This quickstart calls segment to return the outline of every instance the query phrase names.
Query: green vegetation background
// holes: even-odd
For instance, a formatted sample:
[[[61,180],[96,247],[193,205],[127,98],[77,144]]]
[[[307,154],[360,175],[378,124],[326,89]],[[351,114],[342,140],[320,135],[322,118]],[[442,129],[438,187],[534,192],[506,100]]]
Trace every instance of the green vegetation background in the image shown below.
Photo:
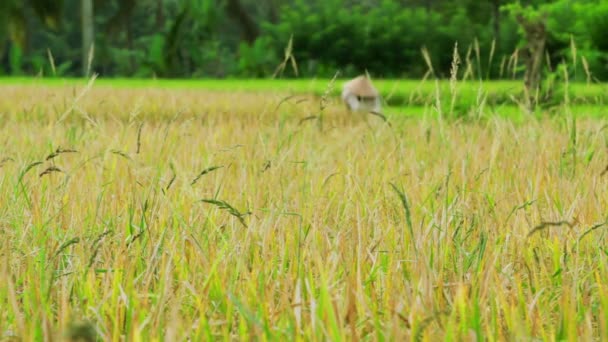
[[[284,51],[291,37],[299,76],[331,78],[338,69],[345,78],[367,70],[376,78],[422,78],[430,69],[420,50],[426,50],[436,77],[448,77],[454,44],[458,42],[461,59],[471,67],[471,78],[497,79],[520,78],[524,70],[513,58],[515,51],[523,45],[520,29],[508,10],[515,2],[502,0],[259,0],[56,0],[2,0],[0,4],[0,75],[82,76],[84,59],[82,49],[82,4],[87,1],[93,4],[94,47],[91,70],[105,77],[174,78],[270,77],[284,58]],[[573,66],[570,80],[606,80],[608,76],[608,1],[602,0],[520,1],[526,11],[547,13],[547,52],[548,68],[554,68],[564,61]],[[282,77],[295,76],[294,67],[288,62]]]

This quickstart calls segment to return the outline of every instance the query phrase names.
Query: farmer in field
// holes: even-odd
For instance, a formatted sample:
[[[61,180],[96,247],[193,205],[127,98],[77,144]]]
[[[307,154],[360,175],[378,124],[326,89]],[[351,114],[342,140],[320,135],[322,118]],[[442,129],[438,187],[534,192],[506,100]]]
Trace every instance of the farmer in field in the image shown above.
[[[367,112],[380,113],[381,109],[381,101],[379,92],[373,85],[367,75],[361,75],[344,84],[342,95],[342,99],[346,105],[349,111],[362,112]]]

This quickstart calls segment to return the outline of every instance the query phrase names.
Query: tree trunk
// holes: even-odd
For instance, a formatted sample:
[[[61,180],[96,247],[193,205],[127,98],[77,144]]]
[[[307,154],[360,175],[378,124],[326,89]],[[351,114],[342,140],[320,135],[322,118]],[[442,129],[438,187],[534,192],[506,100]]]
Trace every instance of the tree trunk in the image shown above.
[[[269,13],[268,14],[269,20],[271,23],[276,24],[279,20],[279,13],[280,5],[277,0],[269,0],[268,3],[269,7],[268,9]]]
[[[164,5],[162,0],[157,0],[156,11],[156,25],[158,30],[162,30],[164,26]]]
[[[127,47],[129,51],[134,52],[135,50],[133,32],[131,24],[131,20],[126,20],[125,22],[125,26],[127,43]],[[130,54],[129,61],[130,74],[131,73],[135,73],[135,65],[136,63],[134,54]]]
[[[500,12],[501,0],[495,0],[492,2],[493,12],[493,30],[494,38],[497,42],[499,41],[500,33]]]
[[[91,69],[93,60],[94,38],[94,25],[93,4],[93,0],[81,0],[81,8],[82,30],[82,66],[83,76],[88,77]]]
[[[227,0],[226,11],[228,15],[238,22],[238,23],[241,28],[244,40],[250,44],[254,42],[259,35],[259,30],[255,22],[251,16],[241,3],[240,0]]]
[[[524,76],[524,83],[526,94],[527,105],[529,110],[533,110],[536,105],[537,93],[540,89],[542,77],[542,68],[547,34],[545,25],[546,17],[544,16],[537,20],[531,21],[523,17],[523,15],[518,15],[516,18],[520,25],[523,27],[527,44],[524,49],[526,70]]]

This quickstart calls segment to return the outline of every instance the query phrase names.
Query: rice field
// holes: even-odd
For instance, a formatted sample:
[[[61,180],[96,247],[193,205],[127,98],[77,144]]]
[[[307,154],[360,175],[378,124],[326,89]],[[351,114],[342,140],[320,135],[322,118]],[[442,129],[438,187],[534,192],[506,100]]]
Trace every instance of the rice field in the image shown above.
[[[603,340],[608,338],[608,253],[606,242],[608,195],[608,121],[602,118],[602,106],[558,104],[552,111],[527,115],[516,106],[492,107],[476,101],[470,116],[451,120],[434,99],[417,107],[395,106],[386,111],[388,123],[375,116],[349,115],[332,94],[330,81],[322,91],[294,93],[284,87],[263,90],[148,86],[132,87],[90,83],[44,84],[46,83],[0,83],[0,300],[0,339],[25,341],[73,339],[118,341],[291,340],[416,340]]]

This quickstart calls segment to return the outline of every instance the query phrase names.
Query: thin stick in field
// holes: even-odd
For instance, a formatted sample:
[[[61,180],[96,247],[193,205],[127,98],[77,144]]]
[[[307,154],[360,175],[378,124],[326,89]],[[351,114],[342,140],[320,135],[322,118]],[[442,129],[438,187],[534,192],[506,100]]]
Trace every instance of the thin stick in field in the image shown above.
[[[52,174],[50,173],[57,172],[63,172],[62,170],[57,167],[53,166],[50,166],[41,173],[40,172],[39,177],[43,177],[45,175]]]
[[[137,137],[136,154],[138,154],[140,153],[141,141],[141,135],[144,123],[142,122],[139,127],[138,130]]]
[[[281,99],[277,105],[274,111],[276,114],[276,112],[280,107],[283,103],[287,102],[291,99],[297,96],[296,94],[292,94],[294,95],[290,95]]]
[[[60,147],[56,149],[56,151],[47,156],[46,159],[47,161],[52,159],[60,155],[60,154],[69,153],[76,153],[79,151],[72,149],[61,149]]]
[[[67,116],[71,111],[75,109],[77,104],[91,89],[97,77],[97,74],[93,74],[88,83],[74,99],[71,105],[60,117],[57,122],[62,122]]]
[[[606,166],[602,172],[601,172],[600,176],[604,176],[607,172],[608,174],[608,165],[606,165]]]
[[[212,204],[216,206],[221,209],[227,210],[231,215],[236,217],[242,225],[246,228],[248,227],[244,219],[244,216],[249,215],[252,213],[249,211],[242,213],[231,205],[226,202],[221,200],[209,199],[202,199],[201,202]]]
[[[392,127],[391,123],[387,120],[386,116],[378,112],[374,111],[371,111],[368,113],[379,117],[388,125]]]
[[[171,179],[169,181],[167,185],[164,190],[164,192],[168,191],[174,182],[176,178],[176,173],[174,167],[174,166],[171,162],[170,167],[171,169],[173,174]]]
[[[312,115],[305,117],[300,120],[298,125],[302,125],[305,122],[310,120],[317,119],[317,116],[313,115]]]
[[[14,161],[15,160],[9,157],[6,157],[1,160],[0,161],[0,167],[3,167],[6,163],[10,161]]]
[[[21,173],[19,177],[19,183],[25,175],[26,174],[33,168],[36,166],[43,164],[43,162],[37,161],[39,162],[34,162],[28,165]]]
[[[211,172],[224,167],[223,165],[221,166],[212,166],[208,168],[205,169],[198,174],[191,183],[191,185],[195,185],[198,180],[203,176]]]
[[[80,242],[80,238],[78,236],[67,241],[60,246],[57,251],[53,254],[53,258],[57,257],[61,252],[70,246],[76,244]]]
[[[549,222],[542,222],[531,230],[528,234],[527,237],[529,237],[535,233],[550,227],[557,227],[566,225],[567,226],[571,229],[574,227],[574,223],[569,222],[564,220],[565,221]]]
[[[110,151],[111,153],[116,154],[126,159],[131,160],[132,160],[131,157],[129,157],[127,153],[124,152],[119,150],[114,149]]]
[[[594,231],[607,225],[608,225],[608,220],[607,220],[603,222],[595,225],[591,227],[586,231],[579,237],[578,242],[579,242],[587,235]]]

